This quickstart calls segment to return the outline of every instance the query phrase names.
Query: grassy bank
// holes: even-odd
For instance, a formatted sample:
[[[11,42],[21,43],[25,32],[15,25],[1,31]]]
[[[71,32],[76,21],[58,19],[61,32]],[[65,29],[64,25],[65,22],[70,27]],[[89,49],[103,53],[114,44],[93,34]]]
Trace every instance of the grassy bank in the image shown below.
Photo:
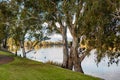
[[[85,75],[84,75],[80,73],[75,72],[68,70],[57,67],[52,65],[46,64],[45,64],[38,62],[23,58],[17,57],[16,57],[13,55],[6,52],[0,51],[0,54],[6,55],[14,57],[15,60],[12,62],[5,64],[0,65],[0,80],[100,80],[100,79]]]

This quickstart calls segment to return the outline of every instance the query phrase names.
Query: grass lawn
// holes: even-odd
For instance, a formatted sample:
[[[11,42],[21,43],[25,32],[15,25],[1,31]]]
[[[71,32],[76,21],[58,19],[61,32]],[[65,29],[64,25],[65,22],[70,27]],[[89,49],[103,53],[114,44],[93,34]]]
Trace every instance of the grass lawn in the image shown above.
[[[69,70],[63,69],[59,67],[47,64],[46,64],[39,62],[33,61],[28,59],[17,57],[13,56],[15,55],[10,54],[7,52],[0,51],[0,54],[6,55],[14,57],[15,60],[6,64],[4,64],[0,65],[0,80],[101,80],[98,78],[92,77],[90,76],[75,72]]]

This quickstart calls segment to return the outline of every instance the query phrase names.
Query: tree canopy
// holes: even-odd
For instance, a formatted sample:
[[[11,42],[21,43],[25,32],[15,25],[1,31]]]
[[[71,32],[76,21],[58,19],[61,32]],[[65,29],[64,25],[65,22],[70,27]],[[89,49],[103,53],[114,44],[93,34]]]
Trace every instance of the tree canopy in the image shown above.
[[[43,26],[44,21],[45,23],[46,21],[50,29],[54,31],[56,30],[60,32],[63,36],[63,42],[66,48],[63,48],[66,50],[65,55],[67,55],[67,59],[68,57],[68,52],[67,50],[68,48],[66,32],[67,32],[67,28],[69,29],[71,34],[73,38],[73,42],[72,46],[73,50],[71,53],[73,59],[73,63],[75,70],[76,71],[80,71],[80,66],[81,62],[89,52],[91,49],[97,49],[97,53],[98,57],[97,56],[98,62],[106,55],[108,55],[113,58],[112,59],[120,56],[119,53],[120,53],[119,48],[120,50],[120,1],[118,0],[3,0],[1,1],[0,2],[0,33],[1,31],[0,38],[0,42],[5,46],[6,42],[9,37],[12,37],[14,40],[19,42],[22,48],[24,48],[24,41],[25,41],[27,35],[28,40],[29,39],[33,39],[33,38],[39,42],[40,41],[48,39],[47,35],[45,34],[48,32],[44,31],[49,28],[45,26]],[[87,49],[86,53],[79,57],[78,51],[79,43],[82,43],[86,44],[87,45]],[[60,27],[56,27],[56,23],[58,23]],[[84,36],[86,37],[83,41],[82,38]],[[78,38],[79,39],[81,39],[81,42],[79,42]],[[23,50],[24,55],[25,53],[24,49]]]

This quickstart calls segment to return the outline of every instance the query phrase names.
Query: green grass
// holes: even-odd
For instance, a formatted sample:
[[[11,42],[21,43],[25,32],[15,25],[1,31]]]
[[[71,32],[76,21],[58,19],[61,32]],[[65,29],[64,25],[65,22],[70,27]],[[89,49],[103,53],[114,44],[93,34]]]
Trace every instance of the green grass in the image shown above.
[[[0,54],[6,55],[14,57],[15,60],[12,62],[5,64],[0,65],[0,80],[99,80],[101,79],[90,76],[86,75],[76,72],[71,71],[69,70],[63,69],[59,67],[47,64],[46,64],[39,62],[33,61],[28,59],[17,57],[13,56],[15,55],[10,54],[7,52],[0,51]]]

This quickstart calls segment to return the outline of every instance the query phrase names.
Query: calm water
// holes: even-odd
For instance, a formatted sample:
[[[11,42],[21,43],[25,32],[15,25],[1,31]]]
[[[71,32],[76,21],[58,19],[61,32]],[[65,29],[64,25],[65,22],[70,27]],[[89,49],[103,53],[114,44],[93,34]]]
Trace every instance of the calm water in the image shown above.
[[[117,64],[114,64],[109,67],[108,66],[107,61],[108,63],[108,60],[106,56],[101,62],[100,62],[98,66],[97,66],[95,61],[96,57],[95,53],[94,55],[95,50],[92,50],[90,53],[92,54],[88,57],[87,55],[86,57],[82,63],[82,66],[84,73],[90,75],[102,78],[106,80],[120,80],[119,75],[120,77],[120,64],[116,65]],[[48,48],[43,48],[39,49],[36,53],[33,51],[27,54],[27,58],[38,61],[46,62],[47,61],[52,61],[62,63],[63,57],[62,47],[52,47]],[[21,53],[19,52],[18,52],[19,54]]]

